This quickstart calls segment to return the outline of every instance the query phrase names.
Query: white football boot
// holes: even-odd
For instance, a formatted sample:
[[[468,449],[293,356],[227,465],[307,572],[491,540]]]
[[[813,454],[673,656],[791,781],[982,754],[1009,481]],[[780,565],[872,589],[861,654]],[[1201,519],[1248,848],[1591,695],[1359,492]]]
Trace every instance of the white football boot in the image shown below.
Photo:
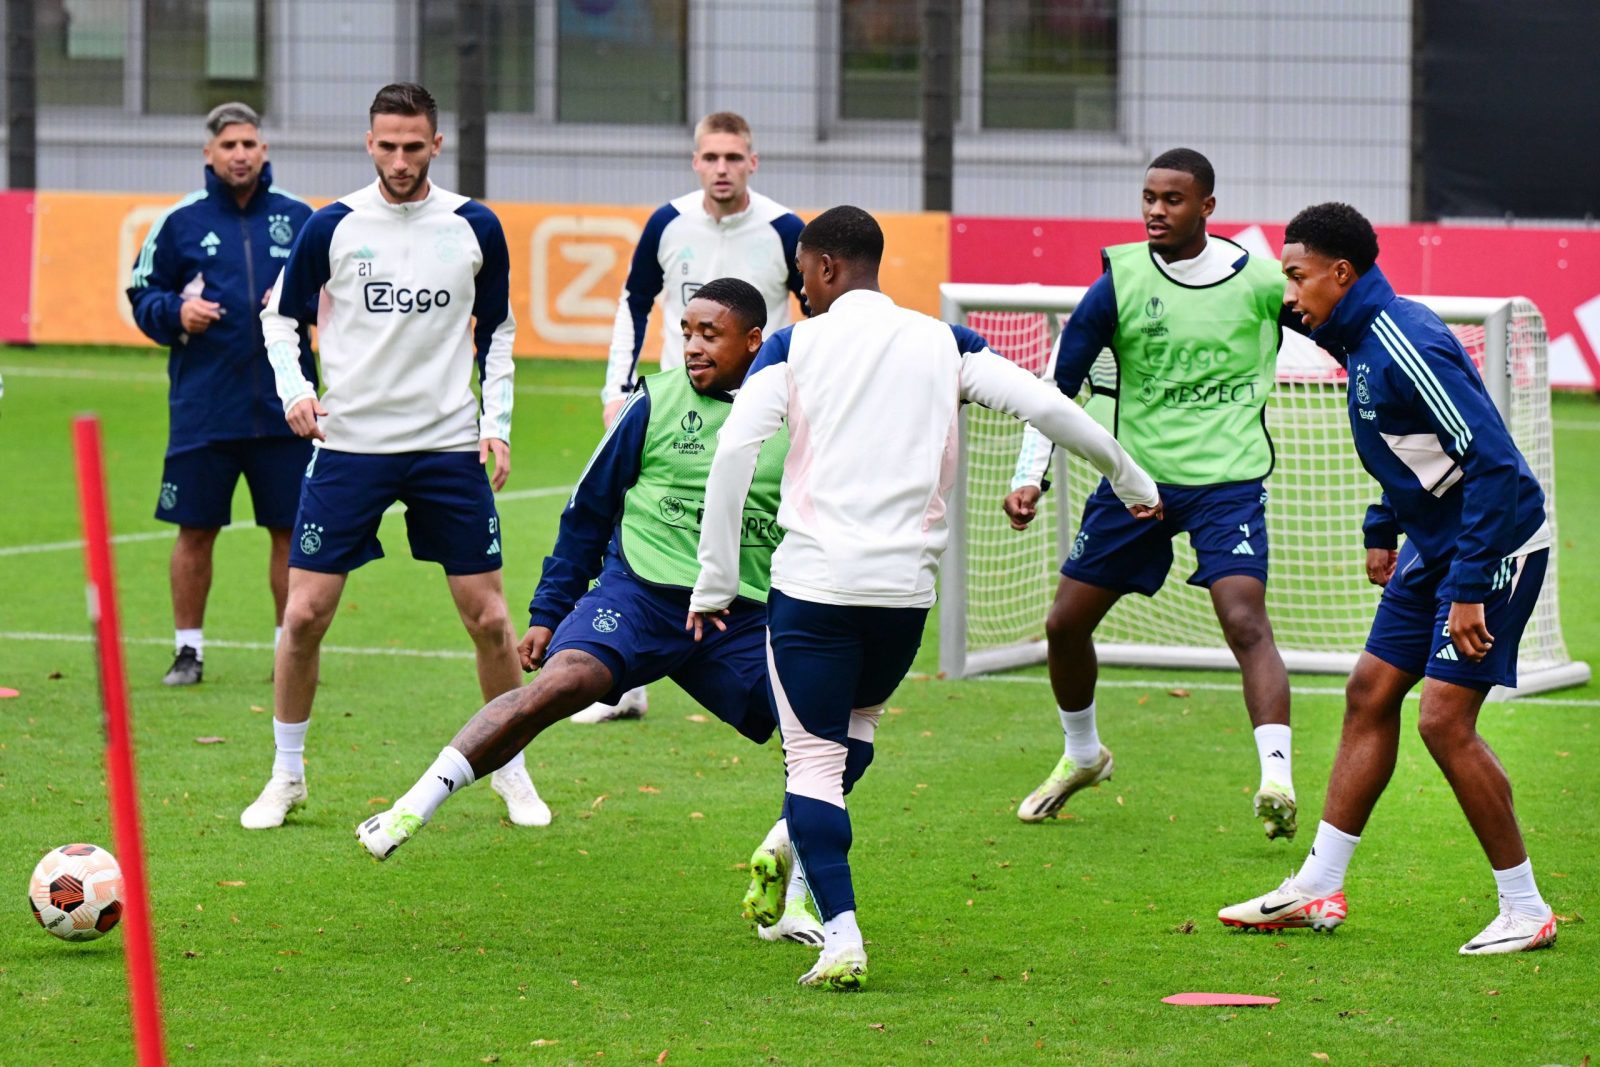
[[[1296,886],[1291,876],[1272,892],[1220,910],[1217,918],[1226,925],[1251,930],[1273,930],[1295,928],[1308,928],[1320,931],[1330,931],[1342,923],[1348,915],[1348,907],[1342,888],[1324,896],[1309,893]]]
[[[241,813],[240,822],[245,829],[262,829],[280,827],[288,813],[304,805],[309,797],[304,778],[295,778],[283,772],[275,771],[256,800]]]
[[[643,719],[648,709],[648,698],[646,688],[641,686],[626,691],[616,705],[611,705],[597,702],[570,717],[571,722],[583,724],[593,724],[632,719]]]
[[[552,820],[551,810],[539,795],[525,767],[520,765],[509,768],[502,768],[493,772],[490,781],[491,789],[505,800],[510,821],[517,826],[539,827],[548,826]]]
[[[1502,910],[1481,933],[1458,949],[1461,955],[1483,955],[1512,953],[1553,946],[1557,935],[1557,926],[1553,911],[1540,918],[1511,913]]]

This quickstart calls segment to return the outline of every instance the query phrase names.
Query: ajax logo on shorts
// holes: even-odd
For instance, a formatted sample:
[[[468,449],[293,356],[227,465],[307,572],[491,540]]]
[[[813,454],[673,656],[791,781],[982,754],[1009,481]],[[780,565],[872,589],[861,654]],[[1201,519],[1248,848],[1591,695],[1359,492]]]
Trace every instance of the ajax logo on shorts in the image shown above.
[[[163,510],[169,511],[176,508],[178,488],[175,483],[163,482],[160,491],[160,505]]]
[[[1072,548],[1069,553],[1068,558],[1074,560],[1080,559],[1086,547],[1086,543],[1089,538],[1088,532],[1080,531],[1075,538]]]
[[[620,613],[608,608],[599,608],[592,622],[593,629],[602,633],[613,633],[620,627]]]
[[[322,548],[322,534],[325,527],[307,522],[302,527],[302,532],[299,543],[302,554],[309,556],[314,555]]]

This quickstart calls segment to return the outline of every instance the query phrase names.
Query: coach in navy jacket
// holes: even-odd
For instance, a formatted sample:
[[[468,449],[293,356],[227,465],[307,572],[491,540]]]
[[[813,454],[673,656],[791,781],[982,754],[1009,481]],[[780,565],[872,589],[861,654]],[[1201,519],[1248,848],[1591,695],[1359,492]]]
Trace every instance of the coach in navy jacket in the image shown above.
[[[294,523],[300,479],[312,452],[286,423],[265,348],[259,311],[312,208],[301,199],[275,187],[256,113],[243,103],[227,103],[208,114],[204,188],[183,198],[153,224],[133,266],[128,295],[138,327],[155,342],[169,347],[169,432],[156,518],[180,526],[171,565],[176,657],[164,680],[168,685],[190,685],[201,681],[204,650],[202,623],[212,575],[212,551],[217,532],[231,522],[231,503],[241,474],[250,486],[256,525],[269,529],[272,542],[271,587],[281,621],[287,581],[288,530]],[[306,377],[316,380],[309,344],[301,344],[301,364]]]

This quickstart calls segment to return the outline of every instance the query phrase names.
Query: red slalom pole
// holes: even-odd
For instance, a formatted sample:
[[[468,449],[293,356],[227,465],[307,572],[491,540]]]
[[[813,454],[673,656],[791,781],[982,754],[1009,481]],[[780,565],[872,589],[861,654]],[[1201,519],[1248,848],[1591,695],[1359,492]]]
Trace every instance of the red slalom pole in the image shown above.
[[[80,415],[74,419],[73,430],[87,575],[88,612],[96,640],[105,724],[108,791],[117,857],[124,877],[124,936],[136,1060],[143,1067],[159,1067],[165,1063],[152,932],[148,902],[133,753],[129,704],[116,599],[99,420],[94,415]]]

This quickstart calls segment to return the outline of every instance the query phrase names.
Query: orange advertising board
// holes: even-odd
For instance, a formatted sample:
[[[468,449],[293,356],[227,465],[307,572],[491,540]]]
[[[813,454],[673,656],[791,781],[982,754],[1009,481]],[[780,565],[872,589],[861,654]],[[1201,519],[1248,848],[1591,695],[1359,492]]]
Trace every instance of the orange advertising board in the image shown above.
[[[604,358],[632,252],[652,207],[491,203],[505,230],[511,258],[513,310],[518,324],[515,352],[527,356]],[[31,325],[35,343],[149,344],[135,327],[125,292],[131,266],[152,223],[179,198],[174,196],[53,192],[37,194]],[[884,289],[901,304],[932,314],[938,313],[938,285],[949,277],[949,216],[925,214],[880,215],[887,247],[880,278]],[[657,312],[649,325],[643,358],[652,360],[660,349],[661,323]]]

